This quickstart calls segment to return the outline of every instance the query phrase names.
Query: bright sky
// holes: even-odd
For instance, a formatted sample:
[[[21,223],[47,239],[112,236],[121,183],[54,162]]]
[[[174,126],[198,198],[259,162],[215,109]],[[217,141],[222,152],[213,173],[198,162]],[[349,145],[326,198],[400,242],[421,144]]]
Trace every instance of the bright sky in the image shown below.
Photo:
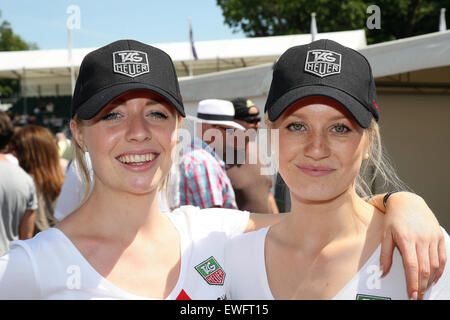
[[[190,17],[195,41],[215,40],[239,38],[245,38],[243,32],[233,33],[231,29],[225,25],[221,10],[216,4],[216,0],[0,0],[1,22],[6,19],[11,25],[14,32],[22,37],[26,42],[36,42],[40,49],[58,49],[67,48],[68,34],[66,23],[69,18],[77,19],[74,11],[67,13],[68,8],[72,5],[79,7],[80,29],[73,29],[73,48],[90,48],[99,47],[118,39],[131,38],[147,43],[183,42],[189,40],[188,29],[188,17]]]

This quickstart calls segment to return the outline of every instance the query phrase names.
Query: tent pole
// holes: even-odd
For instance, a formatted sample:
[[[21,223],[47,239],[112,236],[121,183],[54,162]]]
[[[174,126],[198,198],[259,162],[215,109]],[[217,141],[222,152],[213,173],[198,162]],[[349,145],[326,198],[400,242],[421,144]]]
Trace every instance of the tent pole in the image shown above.
[[[70,28],[68,28],[68,56],[70,68],[71,89],[71,94],[72,96],[75,88],[75,78],[73,65],[72,60],[72,29]]]
[[[26,83],[25,78],[26,80],[26,70],[27,69],[23,68],[23,74],[21,78],[21,95],[23,98],[23,114],[26,115],[27,113],[27,108]]]

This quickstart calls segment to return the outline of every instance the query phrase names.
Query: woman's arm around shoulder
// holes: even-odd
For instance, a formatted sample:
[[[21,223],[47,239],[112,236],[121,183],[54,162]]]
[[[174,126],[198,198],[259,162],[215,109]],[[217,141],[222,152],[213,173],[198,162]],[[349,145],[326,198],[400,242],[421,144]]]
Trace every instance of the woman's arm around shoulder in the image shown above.
[[[395,245],[401,253],[406,275],[407,284],[409,296],[413,299],[423,299],[426,290],[432,283],[437,281],[442,275],[447,260],[446,247],[444,239],[444,235],[436,218],[424,199],[414,193],[406,192],[396,192],[390,196],[386,203],[385,213],[384,234],[381,248],[380,263],[382,267],[384,276],[389,272],[392,262],[392,256]],[[368,202],[380,209],[384,207],[383,202],[383,195],[373,197]]]

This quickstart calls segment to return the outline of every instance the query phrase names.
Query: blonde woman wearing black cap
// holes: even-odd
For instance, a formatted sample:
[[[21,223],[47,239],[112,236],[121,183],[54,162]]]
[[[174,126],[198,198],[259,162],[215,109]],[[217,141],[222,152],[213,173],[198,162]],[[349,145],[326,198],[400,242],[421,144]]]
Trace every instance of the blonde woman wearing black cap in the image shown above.
[[[225,241],[233,235],[244,232],[249,222],[249,213],[235,210],[217,209],[203,210],[188,205],[168,213],[161,213],[158,203],[158,192],[165,183],[172,163],[172,154],[175,149],[177,128],[185,114],[174,66],[169,56],[163,51],[133,40],[120,40],[89,53],[83,60],[73,96],[71,129],[73,134],[76,158],[88,183],[89,176],[84,159],[85,152],[89,153],[94,178],[92,190],[79,207],[56,226],[41,233],[29,241],[14,242],[6,255],[0,258],[0,299],[216,299],[224,297],[223,249]],[[90,187],[87,182],[86,194]]]
[[[169,56],[161,50],[133,40],[119,40],[92,52],[83,59],[73,96],[71,129],[73,134],[77,160],[82,168],[84,152],[89,152],[94,176],[92,191],[79,207],[55,227],[42,232],[30,240],[13,242],[10,251],[0,258],[0,299],[218,299],[226,297],[224,283],[228,273],[224,268],[224,247],[227,240],[236,235],[262,227],[281,219],[281,215],[273,217],[251,215],[247,212],[228,209],[201,209],[187,205],[166,214],[160,213],[157,193],[166,180],[172,161],[172,153],[175,149],[176,135],[181,118],[185,115],[174,66]],[[387,214],[395,220],[391,227],[400,235],[412,225],[404,219],[405,213],[414,224],[415,219],[408,207],[398,206]],[[428,208],[420,202],[425,223],[432,231],[424,237],[432,243],[437,234],[434,229],[436,223],[428,213]],[[409,242],[404,236],[399,239],[412,246],[418,241],[414,234]],[[84,170],[87,181],[90,175]]]
[[[398,178],[391,175],[382,156],[377,122],[379,109],[376,103],[375,87],[370,66],[365,58],[357,52],[329,40],[320,40],[310,44],[291,48],[282,55],[274,67],[273,78],[266,105],[268,128],[279,131],[279,171],[290,190],[291,202],[291,211],[287,218],[275,225],[234,238],[227,245],[225,258],[228,275],[228,297],[232,299],[403,299],[450,299],[450,270],[441,263],[440,279],[425,292],[427,285],[435,280],[434,275],[422,280],[421,287],[415,290],[406,286],[412,273],[405,275],[401,254],[395,250],[390,273],[382,277],[384,269],[379,260],[384,236],[383,226],[387,218],[377,208],[364,201],[364,168],[371,167],[395,186]],[[445,257],[450,254],[450,240],[448,234],[442,229],[439,245],[434,244],[423,258],[436,266],[440,264],[439,257]],[[417,266],[428,273],[428,263],[418,261]],[[404,250],[403,261],[415,260]],[[418,242],[414,251],[429,245]]]

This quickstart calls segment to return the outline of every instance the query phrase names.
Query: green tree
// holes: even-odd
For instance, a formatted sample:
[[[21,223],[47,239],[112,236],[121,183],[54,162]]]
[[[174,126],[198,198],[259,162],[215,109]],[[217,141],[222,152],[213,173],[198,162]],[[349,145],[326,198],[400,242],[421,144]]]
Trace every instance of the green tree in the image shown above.
[[[319,32],[329,32],[362,29],[366,30],[368,44],[413,36],[438,31],[440,8],[447,8],[447,17],[450,10],[450,0],[381,0],[377,1],[349,0],[338,1],[332,0],[217,0],[217,5],[221,7],[225,23],[235,31],[241,30],[249,37],[310,33],[311,12],[316,12],[316,19]],[[369,30],[366,26],[366,22],[372,13],[367,13],[367,8],[371,5],[377,5],[380,9],[381,28]]]
[[[23,50],[38,49],[37,45],[33,43],[28,43],[23,40],[19,35],[14,34],[14,33],[9,22],[5,20],[1,21],[1,10],[0,12],[0,51],[14,51]],[[0,79],[0,97],[8,97],[12,95],[16,94],[20,92],[20,85],[18,80],[14,79]]]

